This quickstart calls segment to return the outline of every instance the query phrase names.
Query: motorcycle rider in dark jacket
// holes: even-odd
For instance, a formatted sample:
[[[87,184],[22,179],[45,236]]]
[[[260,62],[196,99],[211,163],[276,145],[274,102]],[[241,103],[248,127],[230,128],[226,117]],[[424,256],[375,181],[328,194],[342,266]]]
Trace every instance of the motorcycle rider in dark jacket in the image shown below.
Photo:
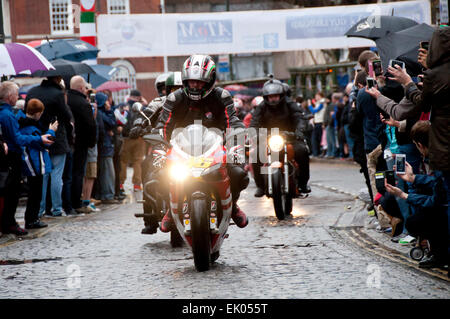
[[[292,143],[295,151],[295,160],[299,166],[299,173],[297,177],[299,189],[300,193],[309,193],[311,190],[307,184],[309,179],[309,150],[305,138],[305,133],[307,129],[308,121],[298,104],[294,102],[286,96],[287,91],[284,85],[279,80],[271,79],[263,85],[263,93],[264,101],[257,106],[251,121],[250,127],[258,129],[263,128],[267,129],[268,135],[272,128],[277,128],[281,131],[285,131],[294,132],[296,136],[296,141]],[[255,181],[257,188],[255,193],[255,197],[262,197],[265,193],[265,184],[264,179],[260,172],[262,164],[259,158],[257,163],[252,163]],[[259,141],[258,145],[265,142]]]
[[[139,113],[138,118],[134,121],[132,129],[130,131],[130,137],[135,138],[142,136],[151,132],[151,129],[155,127],[163,108],[166,98],[166,92],[169,94],[182,87],[181,72],[170,72],[160,75],[155,82],[155,87],[158,92],[159,96],[151,101],[146,107],[141,110],[143,114]],[[142,179],[144,184],[153,178],[152,174],[154,170],[152,154],[150,151],[150,146],[146,145],[146,157],[142,164]],[[148,206],[144,204],[144,227],[141,232],[143,234],[152,234],[156,232],[158,225],[158,223],[154,215],[148,217],[149,211]],[[145,202],[147,199],[145,192],[143,193]]]
[[[210,56],[202,55],[193,55],[185,61],[182,70],[182,77],[183,87],[168,95],[164,104],[162,113],[157,124],[155,131],[162,135],[169,142],[173,129],[185,127],[192,124],[196,121],[201,120],[203,126],[210,128],[216,128],[224,132],[228,129],[245,128],[244,124],[236,115],[232,98],[229,92],[221,88],[214,87],[216,79],[216,65]],[[242,165],[228,164],[228,173],[231,182],[232,204],[232,218],[236,225],[241,228],[247,226],[248,222],[247,216],[240,209],[237,204],[240,192],[248,186],[249,179]],[[170,227],[173,222],[171,215],[167,213],[164,217],[161,224],[161,231],[166,232],[170,231]]]

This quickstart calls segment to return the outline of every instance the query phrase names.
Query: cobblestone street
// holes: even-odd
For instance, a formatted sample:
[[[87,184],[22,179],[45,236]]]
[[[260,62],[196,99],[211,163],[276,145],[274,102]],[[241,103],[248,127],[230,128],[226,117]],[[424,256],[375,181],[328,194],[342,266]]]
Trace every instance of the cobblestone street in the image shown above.
[[[294,200],[294,219],[278,222],[275,217],[271,200],[266,198],[256,199],[253,195],[255,190],[253,181],[241,195],[240,206],[250,217],[250,224],[244,230],[230,225],[229,236],[222,245],[221,255],[210,271],[200,273],[195,270],[191,250],[187,247],[171,248],[168,234],[142,235],[143,221],[133,216],[142,211],[141,205],[133,201],[124,205],[100,206],[101,212],[75,218],[66,218],[64,222],[53,225],[40,237],[0,245],[0,298],[245,298],[450,298],[450,282],[409,266],[409,262],[399,262],[388,249],[399,247],[378,246],[370,241],[389,242],[385,236],[363,227],[368,219],[367,212],[362,202],[352,197],[366,186],[356,164],[311,163],[311,184],[312,192],[308,198]],[[407,249],[397,254],[406,256]]]

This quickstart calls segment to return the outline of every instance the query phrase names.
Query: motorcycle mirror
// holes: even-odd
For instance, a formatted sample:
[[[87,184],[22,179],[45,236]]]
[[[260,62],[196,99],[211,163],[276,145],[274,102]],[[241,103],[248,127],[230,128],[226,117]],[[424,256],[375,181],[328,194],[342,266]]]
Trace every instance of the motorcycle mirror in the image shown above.
[[[132,110],[135,112],[141,112],[141,111],[143,107],[141,103],[139,102],[135,102],[132,106]]]

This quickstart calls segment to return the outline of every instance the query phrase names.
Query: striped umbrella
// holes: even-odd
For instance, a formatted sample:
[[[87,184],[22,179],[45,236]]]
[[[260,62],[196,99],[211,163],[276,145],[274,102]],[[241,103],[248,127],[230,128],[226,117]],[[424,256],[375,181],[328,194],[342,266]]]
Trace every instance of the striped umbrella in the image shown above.
[[[25,44],[19,43],[8,43],[4,44],[0,44],[0,75],[6,76],[24,74],[30,75],[34,72],[40,70],[54,70],[53,66],[43,55],[33,48]]]

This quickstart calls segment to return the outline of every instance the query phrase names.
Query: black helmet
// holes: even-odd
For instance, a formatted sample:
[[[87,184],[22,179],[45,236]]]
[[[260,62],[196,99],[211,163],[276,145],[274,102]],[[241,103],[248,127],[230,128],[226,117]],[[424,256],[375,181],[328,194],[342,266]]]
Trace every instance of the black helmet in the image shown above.
[[[214,86],[216,79],[216,66],[213,60],[210,56],[206,55],[191,55],[185,62],[183,66],[182,73],[182,81],[185,94],[192,100],[198,101],[207,96],[212,90]],[[188,82],[190,80],[196,80],[204,82],[206,84],[200,89],[194,89],[189,87]]]
[[[155,81],[155,88],[160,96],[165,96],[166,94],[162,91],[165,90],[165,82],[170,73],[163,73],[158,76]]]
[[[266,103],[270,106],[276,106],[283,102],[285,98],[286,93],[284,88],[283,83],[278,80],[274,79],[271,79],[264,83],[264,84],[262,92],[265,103]],[[280,100],[276,102],[269,102],[268,100],[268,96],[271,95],[278,95],[276,94],[280,95]]]

